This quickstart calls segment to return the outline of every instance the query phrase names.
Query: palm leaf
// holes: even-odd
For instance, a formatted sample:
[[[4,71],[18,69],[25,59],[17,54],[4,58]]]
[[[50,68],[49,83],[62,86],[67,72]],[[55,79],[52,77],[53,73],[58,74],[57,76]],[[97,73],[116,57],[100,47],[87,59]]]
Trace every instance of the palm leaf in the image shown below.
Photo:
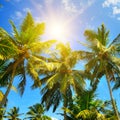
[[[27,65],[27,72],[29,76],[30,74],[30,78],[31,76],[34,81],[33,85],[32,86],[33,89],[37,87],[41,86],[41,84],[38,73],[34,68],[33,64],[31,64],[30,61]]]
[[[16,53],[17,55],[18,49],[17,48],[12,41],[13,41],[9,35],[4,29],[0,28],[0,55],[2,60],[3,58],[6,59],[12,57],[13,54],[13,57]]]
[[[28,29],[34,26],[34,21],[32,15],[28,12],[24,20],[23,21],[22,25],[21,26],[21,30],[22,32],[26,32]]]
[[[33,53],[37,53],[38,54],[44,51],[45,52],[47,48],[48,51],[48,47],[49,48],[57,41],[53,40],[50,40],[48,41],[43,42],[37,41],[33,43],[30,43],[29,48]]]
[[[113,40],[109,46],[109,47],[113,45],[119,45],[120,43],[120,34],[118,34],[118,36]]]
[[[13,30],[14,35],[13,33],[15,40],[19,41],[19,34],[17,29],[13,21],[9,20],[11,21],[9,21],[13,29]]]
[[[20,95],[23,95],[25,89],[26,81],[26,74],[24,66],[24,60],[23,62],[19,67],[17,75],[18,74],[17,76],[19,77],[19,81],[20,81],[18,84],[18,90],[20,93]]]
[[[120,77],[117,77],[115,83],[115,84],[113,88],[113,90],[118,89],[120,86]]]

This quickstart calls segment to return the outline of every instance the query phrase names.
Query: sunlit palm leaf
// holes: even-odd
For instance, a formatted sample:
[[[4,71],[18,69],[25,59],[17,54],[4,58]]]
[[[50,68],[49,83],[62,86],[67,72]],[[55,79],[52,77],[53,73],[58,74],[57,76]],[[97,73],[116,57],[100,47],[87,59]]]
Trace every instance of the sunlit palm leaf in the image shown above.
[[[17,48],[12,41],[13,41],[7,32],[2,28],[0,28],[0,53],[1,59],[6,59],[12,57],[13,54],[13,57],[16,53],[17,55],[18,49]]]

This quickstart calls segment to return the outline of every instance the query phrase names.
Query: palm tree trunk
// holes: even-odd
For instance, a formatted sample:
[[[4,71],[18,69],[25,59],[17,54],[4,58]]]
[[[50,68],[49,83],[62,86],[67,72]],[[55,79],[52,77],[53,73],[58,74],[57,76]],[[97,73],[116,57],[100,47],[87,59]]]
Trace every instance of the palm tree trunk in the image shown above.
[[[11,77],[10,82],[5,93],[3,98],[1,102],[0,103],[0,108],[4,105],[6,101],[12,86],[13,82],[16,69],[18,64],[20,64],[21,60],[22,62],[24,58],[24,55],[22,56],[17,60],[13,63],[13,68],[11,69],[13,69]],[[9,68],[8,67],[8,69],[9,69]]]
[[[112,104],[115,114],[117,118],[117,120],[120,120],[118,111],[113,97],[112,90],[110,84],[110,80],[107,70],[106,71],[106,78],[109,90],[109,92]]]
[[[6,103],[7,97],[11,89],[13,82],[16,68],[17,67],[13,68],[13,71],[11,77],[10,82],[5,93],[3,98],[1,102],[0,103],[0,108]]]
[[[63,106],[64,104],[64,108],[67,108],[67,102],[65,94],[63,97],[64,101]],[[67,115],[65,109],[64,112],[64,120],[67,120]]]

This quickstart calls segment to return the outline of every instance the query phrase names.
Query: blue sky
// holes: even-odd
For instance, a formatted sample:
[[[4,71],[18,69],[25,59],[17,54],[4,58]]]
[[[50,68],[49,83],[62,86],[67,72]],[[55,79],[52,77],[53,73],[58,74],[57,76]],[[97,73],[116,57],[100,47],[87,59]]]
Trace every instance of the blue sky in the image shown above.
[[[109,36],[110,40],[113,40],[120,32],[120,0],[0,0],[0,4],[2,4],[2,6],[0,9],[0,27],[2,27],[9,32],[11,32],[11,27],[8,21],[9,20],[13,20],[18,27],[19,25],[29,10],[32,14],[36,22],[45,22],[46,24],[46,29],[45,33],[42,37],[43,40],[51,39],[55,39],[53,36],[49,35],[50,28],[51,26],[50,25],[52,21],[58,23],[62,21],[65,25],[65,31],[66,35],[65,37],[60,39],[60,40],[64,39],[70,42],[73,49],[84,49],[75,42],[79,40],[83,42],[84,42],[85,39],[83,34],[85,29],[91,29],[95,30],[103,23],[104,23],[107,29],[111,31]],[[30,86],[31,82],[30,78],[28,78],[28,82],[26,90],[22,98],[16,93],[12,91],[9,96],[9,107],[15,106],[19,106],[21,110],[21,112],[25,112],[26,111],[28,106],[32,105],[35,103],[40,101],[40,93],[39,89],[31,91],[30,90]],[[104,82],[104,78],[103,78],[101,83],[100,84],[97,92],[99,97],[103,99],[107,99],[110,97],[105,94],[109,94],[108,93],[106,89],[106,83]],[[114,92],[115,97],[117,100],[117,104],[120,105],[120,95],[119,91],[115,91],[117,92]],[[50,110],[47,114],[48,114],[55,118],[59,118],[61,117],[55,114],[51,114]],[[59,112],[60,108],[59,107],[57,112]],[[120,111],[120,107],[119,105],[119,109]]]

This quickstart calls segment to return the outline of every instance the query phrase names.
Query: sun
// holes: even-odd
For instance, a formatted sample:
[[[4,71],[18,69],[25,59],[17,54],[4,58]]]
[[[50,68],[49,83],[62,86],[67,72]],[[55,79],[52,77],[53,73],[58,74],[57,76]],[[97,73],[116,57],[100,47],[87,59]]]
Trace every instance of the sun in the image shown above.
[[[46,25],[45,35],[48,36],[49,36],[49,38],[57,40],[59,42],[65,43],[69,41],[67,40],[69,35],[69,29],[67,23],[66,24],[65,20],[61,20],[57,19],[54,15],[54,17],[51,18],[53,19],[51,19],[47,21],[46,21],[45,25]]]
[[[60,38],[63,36],[64,36],[65,31],[64,30],[64,26],[62,24],[58,23],[53,23],[51,24],[50,33],[53,37]]]
[[[54,8],[52,5],[52,9],[49,5],[46,10],[46,12],[45,10],[42,14],[42,19],[45,24],[45,29],[43,37],[42,35],[43,40],[49,39],[53,39],[58,41],[59,42],[65,43],[70,42],[71,37],[73,32],[72,33],[73,29],[72,30],[73,25],[71,24],[73,20],[73,17],[72,17],[68,15],[62,11],[61,11],[58,9],[54,10]]]

